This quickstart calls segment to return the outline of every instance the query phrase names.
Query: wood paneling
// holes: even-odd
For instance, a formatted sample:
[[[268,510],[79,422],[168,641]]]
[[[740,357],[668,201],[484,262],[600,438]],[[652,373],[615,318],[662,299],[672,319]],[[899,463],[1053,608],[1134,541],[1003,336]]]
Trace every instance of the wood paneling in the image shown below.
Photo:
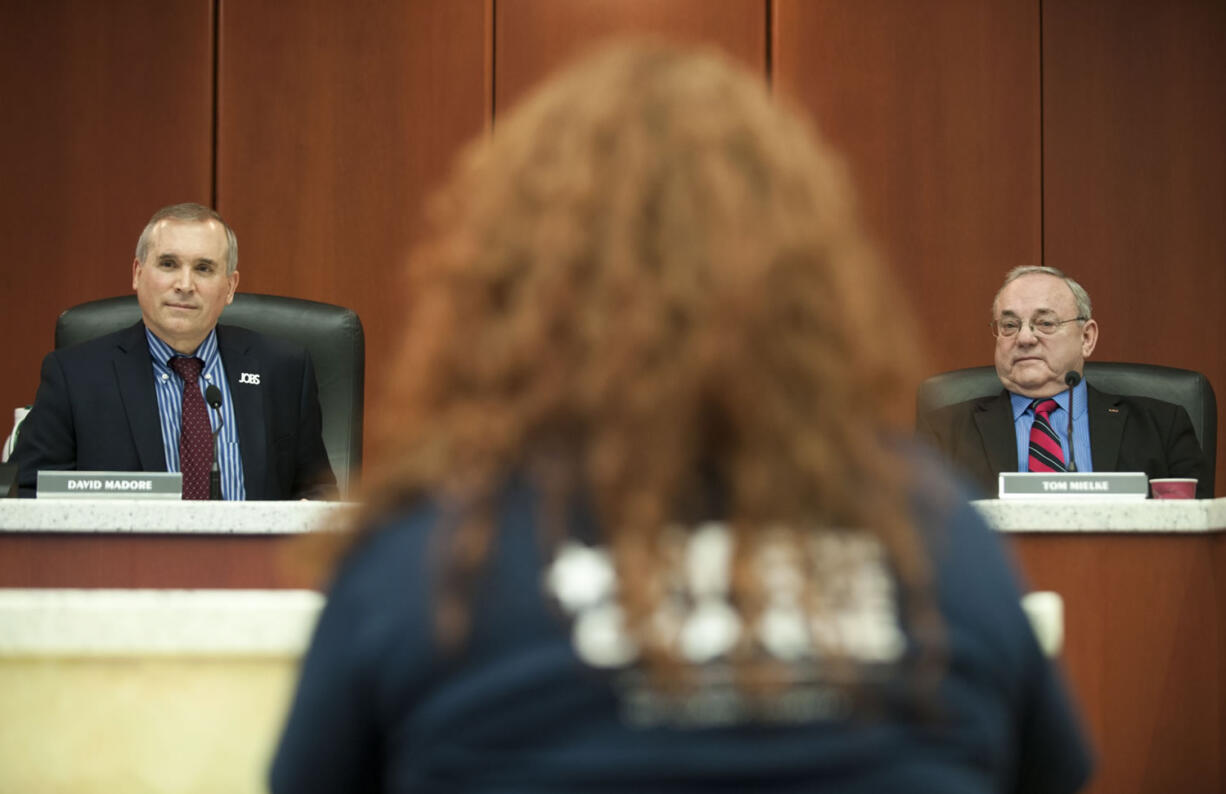
[[[142,224],[157,207],[178,200],[213,201],[239,232],[243,290],[288,294],[343,304],[360,312],[368,334],[368,394],[381,389],[381,367],[401,330],[397,276],[406,248],[421,229],[422,202],[463,144],[549,72],[600,38],[636,31],[717,45],[764,74],[811,113],[854,171],[865,216],[915,302],[934,371],[989,362],[988,304],[1007,268],[1040,262],[1067,269],[1088,287],[1103,331],[1096,359],[1149,361],[1205,371],[1226,401],[1226,49],[1226,5],[1218,0],[1081,0],[1074,2],[943,0],[368,0],[357,6],[322,1],[220,0],[220,30],[214,31],[214,0],[16,0],[6,3],[0,33],[0,224],[9,254],[0,283],[0,337],[7,343],[0,389],[0,431],[7,432],[9,408],[32,400],[56,314],[71,303],[128,292],[131,252]],[[1104,554],[1087,538],[1051,538],[1017,544],[1034,584],[1063,591],[1068,605],[1068,669],[1100,748],[1101,772],[1094,791],[1204,790],[1203,782],[1226,780],[1226,688],[1222,680],[1223,627],[1206,620],[1206,603],[1226,610],[1226,542],[1210,550],[1137,536]],[[34,575],[22,562],[49,555],[101,584],[123,582],[150,555],[165,555],[175,576],[210,570],[230,585],[268,581],[274,542],[215,553],[133,535],[102,551],[73,545],[91,540],[12,538],[0,565],[16,577]],[[1226,472],[1226,422],[1219,431],[1219,472]],[[228,574],[231,552],[251,560]]]
[[[294,559],[300,535],[177,534],[6,532],[0,534],[0,586],[16,588],[141,588],[206,589],[223,588],[311,588],[322,583],[304,573]]]
[[[399,326],[392,275],[420,225],[422,200],[463,142],[480,132],[492,107],[504,108],[577,50],[611,34],[635,31],[715,44],[763,72],[810,111],[852,165],[867,218],[917,305],[935,370],[987,362],[986,306],[1005,269],[1039,260],[1069,270],[1089,287],[1103,331],[1096,358],[1151,361],[1198,369],[1226,391],[1226,222],[1226,47],[1226,5],[1208,0],[1156,4],[1139,0],[1033,4],[1027,0],[930,2],[803,0],[442,0],[372,0],[358,9],[312,0],[287,8],[270,0],[223,2],[216,64],[211,0],[130,0],[119,4],[50,0],[7,3],[0,45],[0,86],[7,108],[0,120],[0,224],[10,249],[1,291],[0,336],[10,342],[0,392],[0,431],[8,427],[8,408],[31,401],[57,312],[83,300],[126,292],[128,263],[139,227],[156,206],[183,199],[209,202],[215,175],[218,205],[240,232],[244,289],[294,294],[351,305],[362,314],[369,336],[371,393]],[[1226,429],[1220,428],[1218,469],[1226,472]],[[221,80],[214,108],[213,65]]]
[[[917,307],[920,334],[932,349],[931,372],[990,362],[994,344],[988,330],[990,303],[1004,273],[1015,265],[1040,263],[1039,18],[1035,3],[1025,0],[902,3],[891,0],[776,0],[773,18],[773,79],[776,90],[798,101],[813,114],[821,130],[848,159],[858,187],[865,218]]]
[[[497,0],[495,24],[495,114],[508,108],[531,86],[584,50],[610,37],[625,34],[652,34],[687,43],[700,43],[716,46],[755,69],[766,72],[766,0],[579,0]]]
[[[1143,0],[1084,0],[1083,2],[1043,2],[1044,261],[1080,279],[1090,293],[1101,330],[1096,358],[1156,363],[1205,371],[1223,401],[1226,391],[1226,132],[1226,4],[1219,2],[1150,3]],[[1219,424],[1217,495],[1226,494],[1226,424]]]
[[[1226,732],[1222,672],[1226,659],[1226,602],[1221,593],[1223,535],[1182,533],[1064,534],[1033,533],[1010,536],[1032,588],[1059,592],[1065,601],[1065,664],[1097,757],[1095,777],[1087,792],[1106,794],[1146,794],[1150,792],[1217,792],[1226,784]]]
[[[42,356],[52,348],[55,319],[62,310],[78,302],[130,292],[135,243],[142,227],[157,208],[178,201],[210,202],[212,145],[212,10],[210,0],[126,0],[122,3],[99,3],[92,0],[33,0],[5,3],[0,24],[0,94],[5,105],[0,122],[0,236],[5,242],[5,261],[0,282],[0,335],[5,349],[0,387],[0,436],[9,434],[12,408],[34,401]]]
[[[240,290],[285,294],[344,305],[359,312],[367,337],[367,395],[379,394],[384,362],[389,358],[401,329],[399,272],[410,242],[422,228],[423,201],[447,170],[461,145],[484,130],[489,101],[487,50],[489,4],[483,0],[414,2],[375,0],[355,6],[323,0],[304,0],[291,6],[270,0],[223,3],[220,20],[217,175],[218,208],[235,228],[240,242]]]

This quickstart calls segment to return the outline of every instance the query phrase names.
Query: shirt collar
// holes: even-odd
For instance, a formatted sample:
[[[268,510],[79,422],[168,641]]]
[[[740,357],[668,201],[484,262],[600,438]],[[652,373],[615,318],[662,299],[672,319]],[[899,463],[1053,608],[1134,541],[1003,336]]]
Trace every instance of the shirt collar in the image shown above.
[[[154,333],[146,325],[145,332],[151,356],[156,365],[167,367],[171,358],[182,355]],[[214,327],[193,353],[188,355],[201,359],[206,369],[217,356],[217,348],[216,327]]]
[[[1075,419],[1084,415],[1087,409],[1087,401],[1086,382],[1083,378],[1073,390],[1075,398],[1074,415]],[[1029,409],[1035,398],[1025,396],[1010,392],[1011,403],[1014,421],[1018,420]],[[1050,397],[1056,401],[1060,409],[1067,410],[1069,398],[1069,390],[1067,389]]]

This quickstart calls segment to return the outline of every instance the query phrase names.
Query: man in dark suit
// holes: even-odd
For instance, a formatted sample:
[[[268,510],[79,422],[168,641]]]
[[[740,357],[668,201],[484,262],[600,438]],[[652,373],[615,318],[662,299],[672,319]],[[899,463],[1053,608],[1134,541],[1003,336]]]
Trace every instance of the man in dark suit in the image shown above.
[[[46,355],[34,407],[21,426],[12,460],[17,463],[20,495],[33,497],[38,470],[180,471],[181,455],[187,496],[189,478],[201,453],[210,467],[216,450],[223,499],[272,499],[319,498],[331,495],[336,485],[321,437],[322,421],[314,370],[305,349],[245,329],[216,323],[225,306],[231,302],[239,280],[236,235],[215,211],[197,204],[179,204],[157,211],[141,235],[131,273],[143,320],[129,328]],[[182,443],[187,427],[205,436],[203,454]],[[200,410],[209,389],[222,400],[219,407]]]
[[[1002,393],[936,409],[920,417],[917,433],[944,453],[989,494],[996,494],[998,475],[1002,471],[1063,470],[1073,461],[1078,471],[1144,471],[1150,478],[1197,477],[1197,497],[1213,498],[1206,461],[1186,411],[1182,407],[1151,398],[1127,397],[1104,393],[1082,380],[1073,390],[1072,439],[1068,437],[1069,388],[1065,379],[1069,371],[1081,375],[1099,337],[1088,294],[1078,283],[1055,268],[1027,266],[1011,270],[993,302],[992,330],[996,338],[995,365],[1004,389]],[[1048,451],[1031,446],[1036,419],[1046,437],[1042,442],[1050,451],[1050,460],[1042,462]]]

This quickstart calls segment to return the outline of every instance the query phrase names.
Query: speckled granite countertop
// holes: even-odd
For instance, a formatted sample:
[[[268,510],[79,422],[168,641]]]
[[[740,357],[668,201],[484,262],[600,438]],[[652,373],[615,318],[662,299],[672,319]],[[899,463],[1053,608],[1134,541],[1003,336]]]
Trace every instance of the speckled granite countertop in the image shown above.
[[[1112,502],[1096,501],[1078,501],[1074,498],[1055,501],[1023,501],[985,500],[972,503],[991,525],[1004,532],[1156,532],[1189,533],[1226,532],[1226,497],[1212,500],[1153,500]]]
[[[94,500],[10,499],[0,501],[0,532],[116,532],[214,534],[294,534],[339,526],[346,512],[354,508],[354,504],[315,501],[185,502],[174,500]]]
[[[0,501],[0,532],[122,532],[212,534],[296,534],[339,526],[354,504],[321,502],[199,502],[116,500],[53,500],[15,499]],[[972,503],[991,525],[1004,532],[1167,532],[1188,533],[1226,531],[1226,498],[1211,500],[1080,501],[1073,499],[1044,501],[1011,501],[985,500]]]

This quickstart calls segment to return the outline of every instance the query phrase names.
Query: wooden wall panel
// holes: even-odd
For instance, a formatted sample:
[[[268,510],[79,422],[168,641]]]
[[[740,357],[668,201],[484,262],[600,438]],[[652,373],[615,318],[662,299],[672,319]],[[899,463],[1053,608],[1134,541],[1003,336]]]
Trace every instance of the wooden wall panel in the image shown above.
[[[582,0],[497,0],[495,19],[495,112],[508,108],[534,84],[593,44],[620,34],[658,34],[679,42],[714,44],[755,69],[766,71],[766,34],[767,0]]]
[[[79,302],[130,292],[135,243],[143,226],[158,207],[178,201],[210,202],[212,129],[212,10],[210,0],[129,0],[115,4],[81,0],[5,2],[0,27],[0,181],[0,237],[5,241],[6,257],[0,276],[0,336],[4,349],[0,396],[0,436],[9,435],[13,407],[34,401],[41,357],[52,348],[55,319],[62,310]]]
[[[217,176],[218,208],[235,228],[240,242],[240,290],[277,293],[346,305],[361,315],[367,338],[367,406],[381,388],[383,368],[401,331],[398,277],[410,242],[422,228],[423,200],[444,175],[461,145],[484,130],[489,103],[488,4],[485,0],[374,1],[355,7],[326,0],[306,0],[287,6],[273,0],[223,3],[220,21]]]
[[[1189,0],[1161,4],[1136,0],[1087,0],[1043,3],[1044,261],[1077,277],[1088,289],[1101,330],[1096,359],[1150,362],[1204,371],[1217,391],[1220,406],[1226,406],[1226,153],[1226,3]],[[1219,422],[1216,495],[1226,495],[1226,424]]]
[[[920,326],[916,330],[932,348],[931,372],[990,363],[994,344],[988,329],[990,302],[1005,272],[1016,265],[1040,263],[1039,16],[1032,0],[953,0],[904,4],[893,0],[775,0],[773,19],[773,77],[775,88],[811,111],[823,133],[846,155],[858,187],[865,218],[916,305]]]

